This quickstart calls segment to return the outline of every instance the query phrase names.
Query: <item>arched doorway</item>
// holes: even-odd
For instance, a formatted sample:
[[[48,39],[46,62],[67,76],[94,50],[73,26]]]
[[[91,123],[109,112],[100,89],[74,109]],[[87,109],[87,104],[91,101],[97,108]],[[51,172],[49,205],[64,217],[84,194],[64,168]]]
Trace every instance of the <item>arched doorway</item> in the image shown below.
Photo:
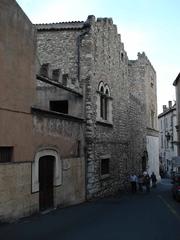
[[[42,211],[53,207],[54,203],[53,185],[54,175],[54,164],[55,160],[54,156],[42,156],[44,157],[40,157],[39,162],[39,207],[40,211]]]
[[[39,149],[35,155],[34,161],[32,163],[32,193],[34,194],[39,193],[39,210],[43,211],[44,210],[53,207],[54,204],[56,204],[56,201],[54,201],[54,197],[52,189],[53,189],[53,185],[55,187],[62,185],[62,162],[60,158],[60,155],[57,149],[51,148],[41,148],[43,149]],[[50,180],[46,183],[46,174]],[[46,189],[45,185],[49,185],[46,187],[49,188],[50,194]],[[48,194],[50,199],[46,199],[46,198]],[[45,204],[44,202],[48,202],[49,200],[49,204]],[[40,183],[41,185],[41,191],[40,188]]]

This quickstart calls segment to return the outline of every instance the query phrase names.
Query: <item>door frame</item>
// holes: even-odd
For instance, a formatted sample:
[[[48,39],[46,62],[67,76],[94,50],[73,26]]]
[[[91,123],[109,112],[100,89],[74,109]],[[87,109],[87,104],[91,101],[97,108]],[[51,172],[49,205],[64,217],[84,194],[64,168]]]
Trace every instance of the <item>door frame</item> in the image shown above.
[[[39,159],[44,156],[48,156],[46,155],[52,156],[55,158],[54,161],[54,173],[53,186],[58,186],[62,185],[62,160],[61,162],[59,151],[58,153],[57,149],[51,148],[46,148],[44,149],[40,149],[35,155],[34,160],[32,163],[32,179],[31,184],[32,182],[31,191],[32,193],[36,193],[39,192]]]

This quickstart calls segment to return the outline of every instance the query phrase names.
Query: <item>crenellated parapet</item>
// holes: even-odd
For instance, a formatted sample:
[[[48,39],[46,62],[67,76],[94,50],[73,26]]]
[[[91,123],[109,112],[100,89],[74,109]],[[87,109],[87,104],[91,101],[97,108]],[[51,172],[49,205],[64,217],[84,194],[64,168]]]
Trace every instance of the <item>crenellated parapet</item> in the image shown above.
[[[140,53],[139,51],[137,57],[138,55],[138,59],[136,59],[142,63],[146,64],[150,66],[156,75],[156,72],[153,66],[145,53],[145,52]]]

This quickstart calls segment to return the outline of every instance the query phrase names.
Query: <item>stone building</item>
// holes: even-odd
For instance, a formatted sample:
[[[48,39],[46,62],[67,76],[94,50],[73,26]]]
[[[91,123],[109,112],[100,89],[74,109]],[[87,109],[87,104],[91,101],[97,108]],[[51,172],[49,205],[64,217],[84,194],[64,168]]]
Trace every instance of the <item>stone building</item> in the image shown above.
[[[163,111],[162,113],[158,115],[159,135],[159,147],[160,167],[160,172],[163,177],[165,173],[167,176],[171,176],[172,171],[176,170],[175,169],[173,165],[173,158],[177,156],[177,137],[176,124],[177,126],[176,119],[176,104],[172,105],[172,101],[169,101],[168,107],[165,105],[163,105]]]
[[[130,116],[130,139],[132,148],[131,148],[130,152],[132,155],[132,161],[141,166],[143,171],[146,170],[151,174],[153,170],[159,178],[159,161],[158,157],[159,153],[158,134],[157,119],[157,98],[156,73],[152,65],[144,52],[143,54],[138,53],[138,60],[129,60],[129,84]],[[135,161],[138,160],[138,163]]]
[[[85,177],[83,131],[84,125],[82,117],[82,110],[78,103],[79,99],[82,99],[82,94],[59,84],[51,80],[48,72],[43,71],[43,65],[41,68],[41,75],[38,75],[36,80],[36,69],[39,69],[36,58],[36,32],[32,24],[18,5],[14,0],[0,0],[0,60],[1,68],[0,79],[1,83],[0,94],[0,125],[1,129],[0,140],[0,188],[1,192],[0,201],[0,221],[8,221],[12,219],[29,215],[40,210],[44,210],[81,202],[85,200]],[[54,107],[57,96],[60,96],[64,94],[69,96],[76,103],[76,109],[71,109],[69,114],[54,111]],[[50,110],[48,104],[47,93],[50,95],[51,108]],[[42,93],[42,87],[47,90]]]
[[[174,166],[176,166],[176,171],[180,172],[180,133],[179,129],[180,123],[180,73],[179,73],[176,78],[174,82],[173,83],[174,87],[175,85],[176,95],[176,114],[177,118],[176,119],[177,123],[176,127],[177,133],[177,157],[173,159]]]
[[[85,22],[74,22],[50,24],[41,24],[33,26],[14,0],[1,0],[0,16],[1,36],[0,61],[2,68],[0,77],[2,86],[1,91],[0,125],[4,132],[0,137],[0,187],[2,194],[0,198],[0,219],[8,219],[25,216],[41,210],[45,210],[49,208],[74,204],[90,199],[115,193],[124,187],[130,172],[134,170],[137,174],[145,170],[152,170],[156,171],[158,155],[156,160],[157,109],[156,104],[156,74],[145,53],[138,54],[138,59],[133,61],[129,60],[116,26],[110,18],[96,18],[90,15]]]
[[[157,119],[156,75],[156,73],[145,53],[138,54],[138,59],[133,61],[128,60],[124,45],[121,40],[121,36],[117,33],[117,28],[109,18],[97,18],[97,21],[94,16],[89,16],[85,22],[73,22],[49,24],[40,24],[36,25],[37,31],[37,46],[39,59],[41,64],[45,64],[50,63],[54,67],[60,69],[63,82],[64,76],[68,76],[68,85],[73,81],[77,82],[83,92],[85,126],[85,146],[86,168],[86,195],[88,199],[93,197],[102,196],[112,193],[123,187],[128,175],[132,170],[139,173],[143,170],[153,171],[159,176],[158,142]]]
[[[37,46],[40,63],[49,63],[55,68],[60,69],[62,76],[62,82],[67,75],[67,85],[75,81],[82,90],[83,94],[83,102],[85,125],[85,130],[84,134],[85,142],[86,170],[86,193],[88,199],[94,197],[109,194],[117,191],[122,183],[128,158],[128,140],[129,138],[127,129],[128,113],[128,59],[116,27],[111,20],[107,18],[95,20],[95,16],[89,16],[86,22],[78,22],[51,24],[44,24],[36,25],[37,29]],[[66,96],[63,100],[67,101]]]

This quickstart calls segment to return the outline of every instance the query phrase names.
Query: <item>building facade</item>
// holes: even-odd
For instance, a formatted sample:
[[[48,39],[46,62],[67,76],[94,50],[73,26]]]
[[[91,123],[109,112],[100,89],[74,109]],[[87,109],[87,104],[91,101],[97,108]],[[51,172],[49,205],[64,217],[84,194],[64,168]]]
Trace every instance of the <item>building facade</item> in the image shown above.
[[[180,133],[179,129],[180,123],[180,73],[179,73],[176,78],[174,82],[173,83],[174,87],[175,85],[176,95],[176,117],[177,115],[176,119],[177,123],[176,127],[177,135],[177,155],[173,160],[173,165],[175,166],[176,170],[176,172],[180,172]]]
[[[158,157],[159,147],[158,138],[157,115],[157,94],[156,73],[151,63],[145,54],[146,53],[138,54],[138,60],[129,60],[129,88],[130,110],[129,109],[130,117],[130,140],[135,146],[132,145],[130,152],[134,159],[138,160],[141,169],[144,171],[146,170],[150,175],[153,171],[159,179],[159,162]],[[132,159],[131,161],[136,161]]]
[[[2,194],[0,198],[0,220],[7,220],[28,215],[35,212],[82,202],[93,198],[100,197],[116,193],[124,188],[130,174],[133,170],[138,174],[145,170],[157,172],[158,160],[156,137],[157,133],[156,74],[145,53],[138,54],[138,60],[130,61],[125,50],[116,26],[110,18],[96,18],[90,15],[85,22],[75,22],[33,25],[14,0],[1,0],[1,7],[1,46],[0,50],[2,71],[0,76],[2,85],[0,97],[0,125],[4,131],[0,137],[0,187]],[[3,27],[6,31],[2,31]]]
[[[171,176],[171,172],[175,171],[175,166],[173,166],[173,158],[177,156],[177,137],[176,124],[177,126],[176,117],[176,104],[172,105],[172,101],[169,101],[168,108],[165,104],[163,107],[163,111],[162,113],[158,115],[159,135],[159,149],[160,167],[160,171],[162,176],[166,175],[167,176]]]
[[[83,132],[84,126],[81,107],[79,105],[79,99],[82,99],[82,94],[56,84],[49,79],[49,75],[39,77],[35,75],[39,67],[36,57],[36,31],[32,24],[18,5],[14,0],[2,0],[0,3],[0,27],[1,31],[0,46],[0,58],[1,68],[0,79],[1,83],[0,94],[0,125],[2,129],[0,139],[0,187],[1,191],[0,202],[0,221],[7,221],[32,214],[40,210],[79,203],[85,200],[85,177]],[[70,98],[77,103],[76,116],[71,108],[69,115],[53,111],[53,104],[57,96],[64,94],[69,95]],[[48,92],[53,93],[52,102],[52,109],[50,110],[46,107],[48,99],[46,97]],[[41,92],[44,87],[44,93]]]
[[[62,82],[64,76],[68,76],[68,81],[72,82],[73,79],[77,79],[79,85],[83,91],[85,110],[84,114],[86,123],[85,136],[85,144],[86,168],[87,198],[99,196],[115,192],[122,186],[130,171],[140,172],[143,170],[153,171],[159,176],[158,147],[157,114],[156,79],[156,73],[145,53],[138,54],[138,59],[134,61],[129,61],[120,36],[117,32],[117,27],[113,24],[112,19],[100,18],[96,20],[94,16],[89,16],[86,22],[75,22],[51,24],[42,24],[36,25],[37,31],[37,42],[39,59],[41,63],[50,63],[61,70],[62,78]]]

